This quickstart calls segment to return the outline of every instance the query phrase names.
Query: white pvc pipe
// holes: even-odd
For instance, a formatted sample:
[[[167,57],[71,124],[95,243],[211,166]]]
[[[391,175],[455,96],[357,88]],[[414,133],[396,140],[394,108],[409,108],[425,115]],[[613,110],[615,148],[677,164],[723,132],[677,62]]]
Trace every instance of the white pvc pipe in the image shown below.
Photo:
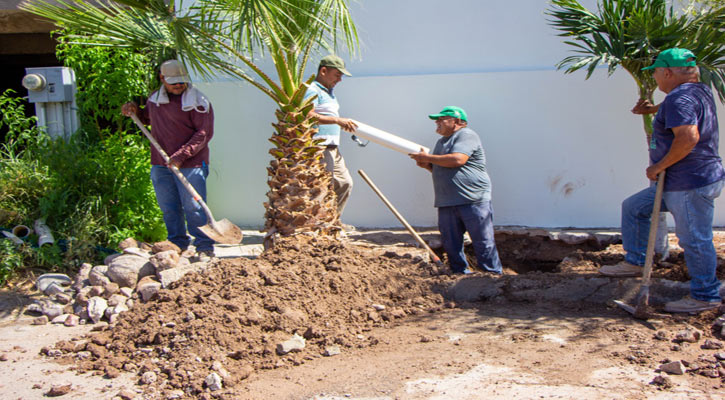
[[[422,151],[428,153],[430,152],[430,149],[426,147],[384,131],[365,124],[358,121],[354,121],[358,128],[354,134],[358,136],[396,151],[406,154],[417,153]]]
[[[16,225],[12,230],[12,234],[21,239],[25,238],[30,235],[31,231],[32,232],[30,228],[24,225]]]
[[[38,235],[38,246],[41,247],[45,244],[54,244],[54,238],[49,228],[42,219],[37,219],[34,224],[35,231]]]
[[[23,240],[22,240],[12,233],[7,231],[2,231],[2,233],[3,235],[14,243],[20,245],[24,243]]]

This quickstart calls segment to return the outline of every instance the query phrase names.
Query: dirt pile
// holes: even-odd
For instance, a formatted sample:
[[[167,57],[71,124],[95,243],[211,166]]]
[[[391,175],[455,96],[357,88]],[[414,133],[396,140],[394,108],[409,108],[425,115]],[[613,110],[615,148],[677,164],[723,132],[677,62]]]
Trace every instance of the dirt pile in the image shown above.
[[[221,376],[224,388],[233,387],[255,370],[302,364],[306,361],[350,347],[361,348],[375,344],[381,339],[365,334],[374,327],[383,326],[406,315],[433,312],[445,306],[441,291],[444,282],[450,279],[420,257],[390,252],[375,256],[337,241],[299,237],[278,244],[276,249],[255,260],[240,259],[220,260],[204,273],[189,274],[166,290],[160,290],[156,298],[120,315],[117,324],[76,342],[60,343],[55,347],[66,353],[66,359],[76,359],[79,371],[94,370],[113,378],[121,370],[138,372],[140,383],[182,396],[221,395],[225,390],[209,392],[211,373]],[[281,344],[297,334],[305,339],[305,348],[285,354]]]

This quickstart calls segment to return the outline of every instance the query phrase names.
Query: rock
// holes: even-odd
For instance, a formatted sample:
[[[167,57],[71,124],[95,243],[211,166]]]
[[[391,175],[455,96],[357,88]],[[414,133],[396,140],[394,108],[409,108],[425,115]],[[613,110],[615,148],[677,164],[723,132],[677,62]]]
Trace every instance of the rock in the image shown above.
[[[701,332],[695,329],[686,329],[676,333],[674,341],[677,342],[683,342],[694,343],[698,342],[701,336]]]
[[[340,347],[336,345],[326,346],[323,354],[324,356],[329,357],[333,356],[338,355],[341,353]]]
[[[63,324],[69,315],[72,315],[70,314],[62,314],[58,316],[57,316],[51,320],[51,323],[54,324]]]
[[[104,265],[109,266],[114,259],[122,255],[120,254],[122,253],[115,253],[117,254],[112,254],[108,256],[104,259]]]
[[[71,278],[64,274],[52,273],[47,273],[39,276],[36,281],[36,286],[39,291],[45,292],[48,286],[52,284],[56,284],[60,287],[64,286],[68,286],[72,283]]]
[[[658,375],[652,380],[651,384],[667,389],[667,388],[671,388],[673,385],[672,381],[668,376],[664,375]]]
[[[136,398],[137,394],[133,391],[126,389],[122,389],[115,395],[118,397],[122,400],[132,400]],[[125,239],[128,240],[130,239]]]
[[[43,292],[46,296],[51,297],[58,294],[66,292],[65,291],[65,290],[62,286],[55,282],[51,282],[50,284],[46,286],[45,290]]]
[[[155,269],[157,276],[160,271],[171,269],[176,267],[180,259],[179,253],[173,250],[166,250],[155,254],[151,257],[149,261],[155,266]]]
[[[110,321],[112,316],[120,314],[120,313],[125,312],[129,310],[125,303],[120,303],[115,306],[107,308],[105,311],[105,315],[109,320]]]
[[[147,301],[155,296],[161,288],[162,284],[151,277],[148,276],[141,279],[138,283],[136,289],[139,294],[144,302]]]
[[[221,377],[225,379],[229,377],[230,375],[228,371],[224,368],[223,364],[219,361],[214,361],[212,364],[212,370],[217,372]]]
[[[124,296],[130,299],[133,294],[133,289],[129,287],[122,287],[119,289],[119,293]]]
[[[88,292],[88,296],[90,297],[101,296],[105,290],[104,290],[103,286],[89,286],[90,290]]]
[[[157,378],[157,374],[152,371],[148,371],[144,373],[143,372],[142,378],[141,376],[140,382],[147,385],[156,382]]]
[[[201,272],[207,268],[207,263],[199,262],[201,263],[194,263],[187,266],[178,266],[174,268],[162,271],[157,274],[163,288],[167,288],[174,282],[180,279],[186,274],[192,272]]]
[[[306,342],[304,338],[294,333],[294,336],[288,340],[284,342],[277,344],[276,351],[278,355],[284,355],[290,352],[295,351],[300,351],[305,348],[305,342]]]
[[[69,304],[73,299],[71,295],[63,292],[59,293],[57,293],[54,297],[55,301],[61,304]]]
[[[683,364],[679,361],[673,361],[675,362],[671,362],[664,364],[660,365],[659,369],[664,372],[669,373],[667,374],[682,375],[685,373],[685,368]]]
[[[64,313],[64,306],[60,304],[52,302],[46,302],[42,307],[42,313],[46,316],[51,320],[56,317]]]
[[[105,311],[108,307],[107,301],[101,297],[96,296],[89,299],[88,304],[88,313],[89,317],[94,323],[98,323],[104,315]]]
[[[127,297],[121,294],[114,294],[107,299],[108,306],[112,307],[117,305],[120,304],[125,304],[128,299]]]
[[[177,390],[172,390],[168,392],[167,391],[167,395],[166,399],[169,400],[173,400],[180,399],[184,397],[185,393],[184,391],[180,389],[175,389]]]
[[[69,314],[65,320],[64,322],[64,326],[70,327],[78,325],[80,321],[80,317],[74,314]]]
[[[93,266],[88,263],[83,263],[80,268],[79,271],[75,277],[72,286],[73,290],[78,291],[89,284],[89,275],[91,270]]]
[[[109,298],[113,295],[119,292],[120,288],[118,284],[113,282],[109,282],[103,286],[104,288],[103,297],[108,299]]]
[[[154,274],[154,268],[152,264],[147,261],[147,259],[133,255],[124,254],[114,259],[109,266],[107,274],[111,281],[116,283],[121,287],[135,287],[139,279],[145,276]]]
[[[703,349],[715,350],[722,349],[723,347],[723,343],[716,340],[706,339],[701,347]]]
[[[217,391],[222,389],[223,388],[222,383],[222,379],[217,373],[213,372],[206,377],[205,382],[206,386],[212,391]]]
[[[387,308],[383,305],[379,304],[372,304],[372,307],[377,311],[382,311],[386,309]]]
[[[584,243],[592,237],[589,233],[583,232],[550,232],[549,237],[553,240],[559,240],[564,242],[568,244],[574,245]]]
[[[161,241],[163,242],[158,242],[153,244],[151,251],[154,255],[160,252],[171,250],[175,251],[177,254],[181,254],[181,250],[178,246],[173,243],[169,241]]]
[[[722,361],[725,360],[725,352],[717,352],[719,353],[715,353],[714,356],[715,358]]]
[[[151,253],[152,250],[152,246],[149,244],[145,242],[139,242],[139,243],[138,247],[142,250]]]
[[[713,325],[717,326],[721,326],[725,325],[725,315],[720,315],[713,323]]]
[[[125,255],[132,255],[140,257],[148,260],[150,258],[151,254],[139,248],[134,247],[130,247],[130,248],[123,249],[122,254]]]
[[[31,324],[34,325],[44,325],[48,323],[49,321],[48,317],[44,315],[43,316],[37,317],[32,320]]]
[[[138,248],[139,244],[137,240],[133,238],[129,237],[119,242],[118,247],[119,249],[123,250],[127,248],[133,247]]]
[[[45,396],[51,397],[55,397],[62,396],[69,393],[72,389],[72,385],[70,384],[66,384],[68,385],[52,385],[49,391],[45,393]]]
[[[108,283],[111,283],[107,275],[108,266],[104,265],[98,265],[93,267],[90,272],[88,277],[89,281],[92,286],[103,286]]]
[[[593,235],[597,242],[598,246],[604,246],[621,242],[621,234],[614,232],[594,232]]]

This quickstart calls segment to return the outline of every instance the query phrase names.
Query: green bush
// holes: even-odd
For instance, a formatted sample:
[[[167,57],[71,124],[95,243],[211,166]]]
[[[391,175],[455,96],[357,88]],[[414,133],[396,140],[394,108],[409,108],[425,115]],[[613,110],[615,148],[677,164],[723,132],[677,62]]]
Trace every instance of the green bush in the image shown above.
[[[149,176],[150,168],[149,143],[135,129],[124,131],[132,126],[120,113],[120,105],[127,101],[146,95],[154,75],[152,67],[145,57],[127,50],[84,46],[71,43],[69,36],[61,36],[58,55],[66,65],[74,69],[79,89],[76,99],[83,127],[68,140],[51,138],[37,129],[35,117],[26,118],[24,114],[25,101],[9,90],[0,95],[0,126],[6,126],[9,132],[0,147],[0,226],[8,229],[20,223],[31,227],[36,219],[43,218],[53,233],[57,243],[37,248],[37,236],[32,235],[20,246],[0,236],[0,285],[22,269],[71,272],[83,262],[100,262],[108,249],[114,249],[120,240],[130,236],[147,241],[163,240],[166,233]]]

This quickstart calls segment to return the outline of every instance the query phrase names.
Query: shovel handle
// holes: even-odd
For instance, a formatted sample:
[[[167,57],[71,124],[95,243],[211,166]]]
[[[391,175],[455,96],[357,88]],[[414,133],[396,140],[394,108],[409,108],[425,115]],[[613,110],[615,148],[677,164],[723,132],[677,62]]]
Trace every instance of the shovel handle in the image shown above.
[[[169,165],[170,158],[140,120],[136,114],[129,115],[155,148],[160,154],[166,163],[168,168],[172,171],[186,189],[192,196],[195,201],[201,206],[205,213],[208,221],[212,226],[213,229],[218,231],[220,229],[209,208],[202,198],[178,168],[174,165]]]
[[[388,200],[367,175],[363,170],[358,170],[359,173],[365,181],[380,198],[383,202],[399,220],[409,232],[427,251],[433,262],[438,266],[442,266],[442,263],[440,259],[427,244],[409,224]]]
[[[665,176],[665,171],[662,171],[658,176],[656,187],[655,197],[650,222],[650,227],[647,246],[644,269],[643,270],[643,286],[648,286],[649,284],[653,263],[655,242],[656,238],[663,192]]]

